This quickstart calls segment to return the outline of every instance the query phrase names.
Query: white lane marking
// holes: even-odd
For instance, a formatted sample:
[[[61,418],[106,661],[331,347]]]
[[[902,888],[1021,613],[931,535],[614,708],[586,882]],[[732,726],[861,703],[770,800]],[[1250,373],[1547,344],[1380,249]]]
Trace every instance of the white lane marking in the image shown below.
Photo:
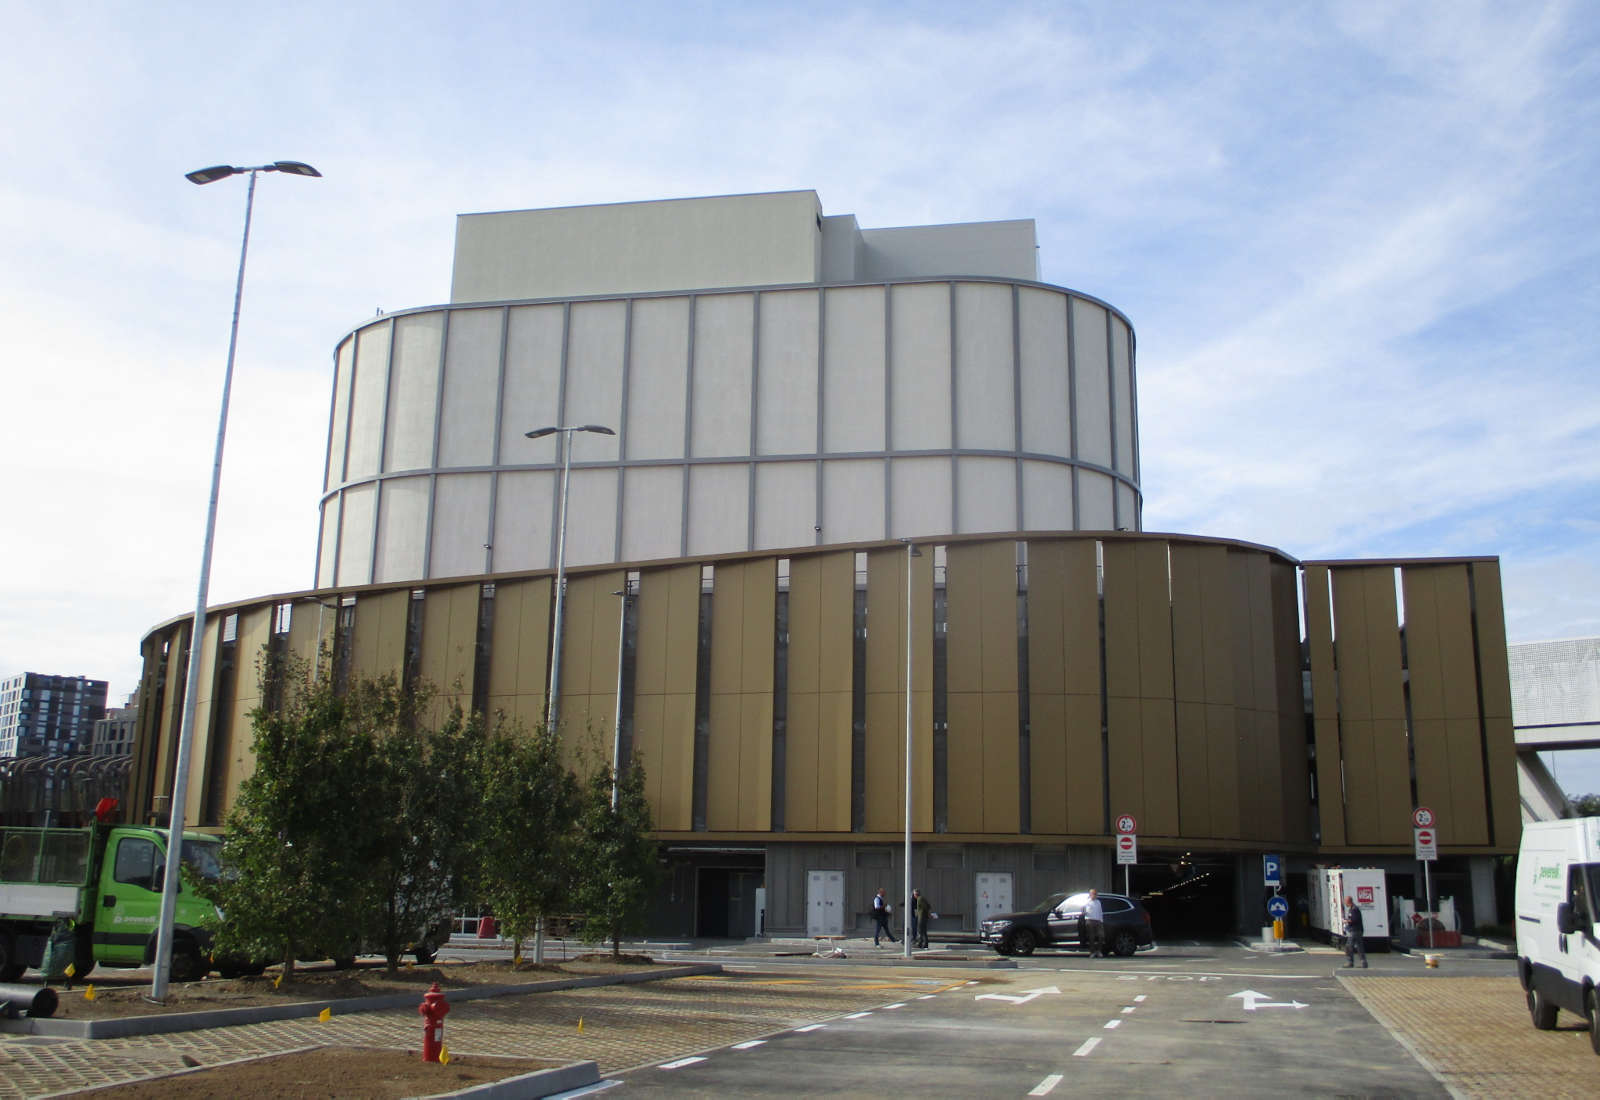
[[[731,1049],[738,1050],[748,1050],[764,1044],[767,1040],[752,1040],[734,1045]]]
[[[902,1003],[895,1003],[883,1006],[883,1010],[890,1010],[899,1009],[905,1007],[905,1003],[901,1002]]]
[[[796,1032],[801,1033],[805,1033],[824,1028],[825,1024],[818,1023],[801,1027],[795,1029]]]
[[[864,1011],[853,1014],[847,1015],[845,1019],[858,1019],[870,1016],[873,1013],[869,1011]]]
[[[1025,1004],[1043,995],[1060,994],[1060,990],[1055,986],[1048,986],[1025,991],[1021,994],[1015,995],[996,993],[977,994],[974,999],[993,999],[1005,1001],[1015,1005]]]
[[[1099,1037],[1087,1039],[1074,1053],[1073,1057],[1087,1057],[1101,1041]]]
[[[1147,995],[1141,995],[1137,995],[1134,999],[1135,1003],[1141,1003],[1145,1001]]]
[[[1131,1013],[1135,1010],[1135,1006],[1126,1006],[1121,1009],[1121,1014],[1127,1014]]]
[[[665,1070],[670,1070],[679,1068],[707,1060],[702,1056],[692,1056],[667,1063],[662,1064],[658,1068]]]
[[[929,999],[935,999],[936,995],[934,994],[925,994],[918,997],[922,1000]]]
[[[1300,1009],[1309,1006],[1296,1000],[1288,1002],[1273,1002],[1268,999],[1269,995],[1252,990],[1246,990],[1229,996],[1228,1000],[1237,998],[1242,1000],[1244,1011],[1254,1011],[1258,1008],[1289,1008]]]
[[[1105,1029],[1115,1029],[1120,1025],[1121,1021],[1120,1019],[1114,1019],[1107,1022],[1104,1026]]]
[[[1064,1076],[1060,1074],[1051,1074],[1043,1078],[1027,1095],[1032,1096],[1046,1096],[1060,1083]]]

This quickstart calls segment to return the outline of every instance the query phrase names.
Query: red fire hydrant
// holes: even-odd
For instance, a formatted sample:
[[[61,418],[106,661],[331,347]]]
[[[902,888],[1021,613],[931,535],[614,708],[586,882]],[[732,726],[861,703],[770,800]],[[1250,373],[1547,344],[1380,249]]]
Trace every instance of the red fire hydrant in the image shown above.
[[[450,1006],[440,988],[438,982],[434,982],[426,993],[418,1009],[419,1013],[424,1019],[423,1058],[425,1062],[439,1062],[443,1041],[443,1020],[450,1010]]]

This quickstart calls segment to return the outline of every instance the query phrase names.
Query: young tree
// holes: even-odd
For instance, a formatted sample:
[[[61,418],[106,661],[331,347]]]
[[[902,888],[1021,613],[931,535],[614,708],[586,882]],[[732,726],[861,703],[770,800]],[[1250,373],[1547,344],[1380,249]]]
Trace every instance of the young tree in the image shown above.
[[[622,770],[615,786],[615,806],[613,802],[613,773],[606,763],[595,769],[585,784],[578,826],[579,873],[575,895],[585,919],[581,935],[586,943],[611,942],[613,958],[619,956],[622,935],[640,932],[646,927],[647,907],[660,878],[657,845],[648,836],[651,824],[642,765],[636,760]]]
[[[491,908],[504,933],[513,940],[513,960],[520,965],[522,941],[532,933],[542,917],[562,911],[569,896],[573,862],[572,834],[576,813],[576,780],[562,762],[560,739],[542,725],[530,734],[522,734],[515,728],[498,728],[484,746],[481,766],[482,782],[481,819],[477,856],[478,894]]]
[[[311,680],[304,665],[269,670],[270,675],[283,676],[291,690],[281,710],[256,709],[253,713],[255,771],[243,783],[227,820],[223,851],[225,877],[208,884],[193,878],[188,885],[220,907],[225,917],[217,930],[217,955],[251,961],[279,959],[289,975],[297,957],[323,957],[329,945],[345,942],[358,914],[364,891],[354,888],[379,840],[364,784],[376,749],[371,722],[351,721],[351,710],[364,704],[363,693],[351,692],[353,698],[337,696],[326,679]]]

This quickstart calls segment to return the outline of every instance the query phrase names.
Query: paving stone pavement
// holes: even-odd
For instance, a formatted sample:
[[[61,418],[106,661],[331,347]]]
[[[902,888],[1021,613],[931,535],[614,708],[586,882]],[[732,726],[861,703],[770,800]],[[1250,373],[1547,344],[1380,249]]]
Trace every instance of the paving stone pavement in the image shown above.
[[[1600,1059],[1591,1049],[1582,1018],[1561,1012],[1556,1031],[1541,1032],[1532,1027],[1522,988],[1515,977],[1362,977],[1344,979],[1344,985],[1377,1019],[1411,1048],[1457,1096],[1495,1098],[1519,1096],[1592,1098],[1600,1092]]]
[[[608,986],[491,998],[455,1004],[446,1021],[445,1042],[454,1052],[594,1060],[605,1075],[869,1008],[896,999],[906,991],[932,992],[961,982],[887,979],[881,975],[850,977],[835,973],[802,978],[751,977],[728,972],[625,986]],[[207,1065],[317,1045],[344,1045],[417,1049],[421,1043],[421,1021],[414,1009],[267,1023],[119,1039],[86,1040],[16,1037],[0,1041],[0,1100],[44,1097],[184,1069],[184,1056]]]

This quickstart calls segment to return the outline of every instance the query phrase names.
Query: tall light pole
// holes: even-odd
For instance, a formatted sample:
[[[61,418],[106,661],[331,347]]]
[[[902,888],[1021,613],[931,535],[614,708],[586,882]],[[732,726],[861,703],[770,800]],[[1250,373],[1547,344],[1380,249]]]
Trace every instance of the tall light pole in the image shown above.
[[[905,540],[907,552],[906,561],[905,687],[904,816],[904,903],[908,909],[912,907],[912,846],[913,746],[913,560],[922,554],[911,540]],[[906,935],[903,951],[906,958],[911,958],[913,953],[912,936]],[[914,922],[917,913],[913,910],[907,914]]]
[[[524,433],[528,439],[536,439],[556,433],[562,433],[561,451],[562,466],[557,547],[557,564],[555,601],[551,649],[546,726],[553,732],[558,716],[559,681],[562,627],[565,591],[565,549],[572,438],[574,432],[587,432],[609,436],[616,435],[611,428],[597,424],[568,426],[546,426]]]
[[[614,718],[611,795],[611,808],[614,814],[617,808],[620,760],[620,731],[623,709],[623,668],[624,664],[627,602],[626,574],[623,589],[613,592],[619,599],[619,633],[617,657],[616,698]]]
[[[211,567],[222,465],[256,178],[261,172],[280,172],[317,178],[322,174],[308,164],[296,161],[279,161],[251,168],[219,165],[186,173],[186,178],[200,186],[238,174],[249,174],[244,226],[219,416],[195,610],[190,630],[188,666],[170,811],[170,828],[158,923],[151,997],[160,1002],[167,992],[174,939],[173,924],[181,867],[181,853],[191,748],[195,719]]]

